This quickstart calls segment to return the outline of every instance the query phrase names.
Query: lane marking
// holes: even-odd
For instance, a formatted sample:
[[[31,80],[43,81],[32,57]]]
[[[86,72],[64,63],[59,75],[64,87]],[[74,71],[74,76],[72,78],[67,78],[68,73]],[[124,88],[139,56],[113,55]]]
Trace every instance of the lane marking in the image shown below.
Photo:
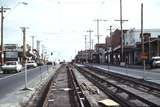
[[[0,81],[11,77],[14,76],[22,74],[20,73],[25,73],[24,69],[23,71],[16,73],[12,75],[11,73],[11,75],[0,78]],[[26,71],[28,72],[32,70],[34,70],[40,68],[40,67],[35,67],[37,68],[29,69]],[[44,65],[44,67],[45,67],[45,66]],[[43,68],[41,68],[41,69],[42,69]]]

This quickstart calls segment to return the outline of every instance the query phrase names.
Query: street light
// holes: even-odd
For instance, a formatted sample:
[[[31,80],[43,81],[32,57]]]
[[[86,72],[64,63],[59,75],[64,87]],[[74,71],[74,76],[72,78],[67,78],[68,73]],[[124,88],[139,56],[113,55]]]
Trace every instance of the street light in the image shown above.
[[[26,2],[18,2],[5,16],[6,17],[10,12],[11,14],[11,11],[16,9],[18,5],[22,4],[23,5],[28,5],[28,3]]]
[[[20,3],[24,5],[28,5],[28,3],[26,2],[17,2]]]
[[[26,57],[26,51],[25,53],[26,49],[26,29],[28,29],[28,27],[19,27],[22,29],[23,37],[23,64],[25,68],[25,86],[23,90],[30,90],[27,86],[28,81],[27,78],[28,78],[27,75],[27,70]]]

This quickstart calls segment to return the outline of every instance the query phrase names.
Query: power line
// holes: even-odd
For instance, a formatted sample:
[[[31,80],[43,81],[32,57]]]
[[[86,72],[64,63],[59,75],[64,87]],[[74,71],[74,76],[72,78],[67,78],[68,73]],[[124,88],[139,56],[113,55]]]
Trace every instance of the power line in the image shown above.
[[[123,22],[124,22],[129,20],[123,20],[122,13],[122,0],[120,0],[120,20],[114,20],[116,21],[120,21],[121,35],[120,34],[121,38],[121,62],[125,61],[124,60],[124,51],[123,53],[124,49],[124,45],[123,47],[124,43],[123,30],[123,24],[122,26]]]

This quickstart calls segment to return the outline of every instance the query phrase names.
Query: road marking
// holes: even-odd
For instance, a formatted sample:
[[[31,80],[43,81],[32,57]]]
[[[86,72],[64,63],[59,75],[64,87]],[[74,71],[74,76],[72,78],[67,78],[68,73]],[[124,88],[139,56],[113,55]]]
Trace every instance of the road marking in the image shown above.
[[[22,71],[17,73],[16,73],[12,75],[11,73],[11,75],[0,78],[0,80],[6,79],[16,75],[20,75],[20,74],[25,72],[23,71]],[[40,68],[41,67],[37,67],[32,69],[27,70],[27,72],[33,70]]]

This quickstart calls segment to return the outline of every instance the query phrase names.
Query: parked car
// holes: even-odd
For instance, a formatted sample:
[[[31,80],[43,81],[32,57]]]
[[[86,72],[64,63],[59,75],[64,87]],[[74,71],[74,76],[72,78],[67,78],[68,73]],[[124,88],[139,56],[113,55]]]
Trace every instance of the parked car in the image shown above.
[[[153,56],[150,62],[150,64],[151,68],[160,67],[160,56],[155,56],[154,58]]]
[[[34,67],[33,68],[37,67],[37,63],[34,61],[29,61],[26,63],[27,67],[28,68]]]
[[[2,66],[2,70],[4,74],[12,71],[20,72],[22,70],[22,66],[19,62],[15,61],[8,61],[3,65]]]

